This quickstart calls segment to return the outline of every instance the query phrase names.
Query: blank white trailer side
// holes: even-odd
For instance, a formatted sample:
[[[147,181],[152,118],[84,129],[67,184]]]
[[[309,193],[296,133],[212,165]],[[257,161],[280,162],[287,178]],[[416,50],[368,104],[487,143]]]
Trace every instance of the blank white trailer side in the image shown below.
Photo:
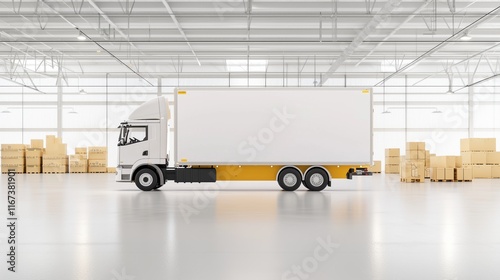
[[[340,89],[326,88],[184,88],[176,90],[175,99],[175,164],[206,165],[221,164],[256,165],[356,165],[372,163],[372,96],[370,90],[358,88],[344,88]]]

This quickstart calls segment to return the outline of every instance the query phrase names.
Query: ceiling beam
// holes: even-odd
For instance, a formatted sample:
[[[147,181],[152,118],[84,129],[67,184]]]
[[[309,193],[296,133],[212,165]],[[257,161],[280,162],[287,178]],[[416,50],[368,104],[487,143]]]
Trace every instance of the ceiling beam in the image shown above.
[[[194,56],[199,66],[201,66],[201,62],[199,60],[197,55],[187,37],[185,33],[172,10],[167,0],[161,0],[166,9],[177,28],[180,33],[184,39],[189,48]]]
[[[328,80],[338,69],[355,51],[363,42],[366,38],[370,36],[376,29],[376,28],[380,23],[384,22],[389,18],[392,11],[398,7],[403,0],[388,0],[384,6],[378,11],[376,15],[372,17],[370,21],[366,24],[362,31],[355,37],[351,43],[336,60],[326,72],[322,75],[320,83],[321,85],[325,84]]]
[[[374,47],[370,50],[370,52],[357,63],[356,66],[358,66],[368,57],[379,47],[386,41],[390,38],[397,32],[405,25],[413,19],[419,13],[432,1],[428,0],[427,0],[420,6],[409,16],[395,28],[380,42]]]
[[[489,12],[480,17],[470,24],[466,26],[457,32],[446,39],[425,52],[421,55],[415,59],[386,77],[373,86],[378,86],[383,84],[388,80],[398,75],[404,71],[410,68],[416,66],[420,62],[446,45],[454,39],[461,35],[465,32],[475,28],[482,23],[493,18],[497,15],[500,10],[500,5]]]

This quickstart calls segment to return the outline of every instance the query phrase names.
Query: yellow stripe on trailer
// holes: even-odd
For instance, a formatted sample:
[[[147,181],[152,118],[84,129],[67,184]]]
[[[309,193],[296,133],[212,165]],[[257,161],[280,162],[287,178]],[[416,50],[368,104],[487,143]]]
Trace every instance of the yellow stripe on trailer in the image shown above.
[[[215,166],[217,175],[216,176],[216,181],[275,181],[279,172],[283,165],[272,165],[274,166],[266,165],[218,165],[220,166]],[[350,166],[338,165],[325,165],[324,168],[328,170],[332,178],[337,179],[346,179],[346,174],[350,168],[366,167],[368,166],[356,166],[348,165]],[[313,166],[296,166],[304,174],[306,170]]]

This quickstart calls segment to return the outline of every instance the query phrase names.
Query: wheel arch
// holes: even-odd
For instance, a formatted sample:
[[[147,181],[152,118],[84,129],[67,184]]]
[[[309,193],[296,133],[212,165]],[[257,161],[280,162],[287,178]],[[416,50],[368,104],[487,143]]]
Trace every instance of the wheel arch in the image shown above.
[[[132,174],[131,180],[134,181],[135,181],[136,174],[141,170],[145,168],[151,169],[152,170],[157,174],[160,185],[161,184],[165,183],[163,173],[159,167],[155,165],[145,164],[141,164],[135,168]]]

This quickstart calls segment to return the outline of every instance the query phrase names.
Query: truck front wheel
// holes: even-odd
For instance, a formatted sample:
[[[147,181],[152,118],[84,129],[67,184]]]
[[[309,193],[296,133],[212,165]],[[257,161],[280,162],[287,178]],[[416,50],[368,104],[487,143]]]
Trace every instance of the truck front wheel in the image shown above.
[[[156,172],[148,168],[144,168],[140,170],[136,173],[135,179],[135,183],[138,188],[143,191],[150,191],[157,188],[159,186],[158,182],[158,178]]]
[[[302,178],[301,174],[297,169],[293,168],[285,168],[279,173],[278,178],[278,183],[283,190],[288,191],[294,191],[300,187]]]

